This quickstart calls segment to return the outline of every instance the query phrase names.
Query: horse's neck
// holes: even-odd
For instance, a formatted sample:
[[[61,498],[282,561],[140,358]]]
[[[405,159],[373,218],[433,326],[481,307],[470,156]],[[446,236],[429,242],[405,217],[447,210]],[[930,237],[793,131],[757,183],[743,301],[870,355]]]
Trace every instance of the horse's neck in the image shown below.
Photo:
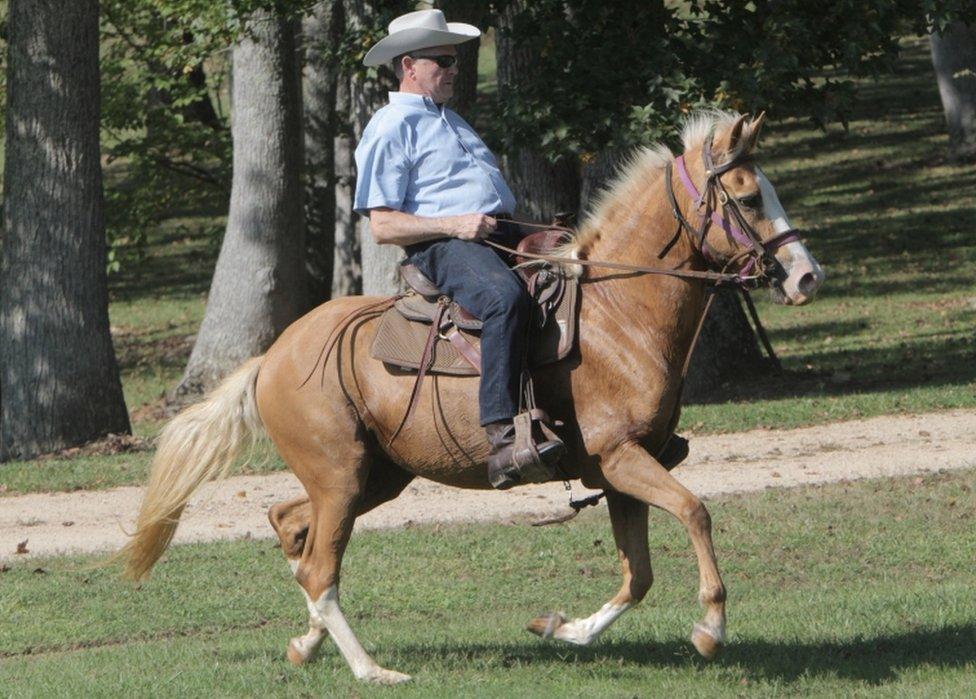
[[[700,281],[650,274],[635,276],[590,268],[583,296],[583,321],[605,328],[610,338],[626,331],[630,352],[646,353],[645,370],[654,376],[642,377],[646,381],[678,379],[704,304],[705,288]],[[599,236],[586,251],[586,257],[592,260],[616,261],[662,269],[700,269],[699,256],[694,251],[689,237],[683,232],[662,260],[657,257],[672,239],[677,225],[671,213],[661,179],[639,209],[607,216]],[[615,347],[607,346],[606,351],[615,352]]]

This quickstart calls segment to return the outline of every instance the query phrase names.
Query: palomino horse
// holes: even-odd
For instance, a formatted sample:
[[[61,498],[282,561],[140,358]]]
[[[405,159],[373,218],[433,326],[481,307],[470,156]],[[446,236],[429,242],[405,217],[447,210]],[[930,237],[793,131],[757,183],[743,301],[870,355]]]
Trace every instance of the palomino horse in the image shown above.
[[[317,353],[326,337],[376,300],[348,296],[325,303],[290,326],[263,357],[251,359],[204,400],[175,417],[162,434],[134,536],[123,551],[129,577],[143,578],[171,541],[180,514],[192,492],[206,480],[223,475],[245,441],[265,431],[306,490],[309,498],[272,507],[271,518],[309,607],[310,631],[290,641],[287,657],[296,664],[311,660],[328,631],[358,679],[383,683],[401,682],[408,676],[380,667],[362,647],[340,610],[338,588],[341,559],[357,516],[397,496],[416,475],[453,486],[488,489],[486,462],[489,448],[478,422],[477,381],[445,375],[429,383],[414,414],[391,447],[386,442],[401,420],[415,377],[391,370],[368,355],[376,315],[363,315],[349,325],[331,353]],[[567,620],[555,614],[533,620],[529,629],[547,637],[585,646],[646,595],[653,581],[646,534],[649,504],[668,511],[685,526],[697,557],[704,618],[693,626],[691,641],[704,658],[713,658],[725,643],[725,590],[716,562],[707,509],[655,459],[677,423],[683,365],[707,297],[702,279],[631,273],[600,273],[574,265],[583,285],[576,356],[535,373],[538,403],[560,422],[569,453],[563,464],[568,477],[605,491],[624,578],[618,593],[590,617]],[[606,193],[567,250],[581,260],[602,260],[689,271],[727,268],[752,278],[760,270],[779,304],[803,304],[812,298],[823,279],[822,271],[790,227],[774,190],[752,157],[761,121],[711,112],[692,119],[683,131],[684,157],[675,158],[663,147],[641,150]],[[676,218],[684,223],[685,233],[676,233]]]

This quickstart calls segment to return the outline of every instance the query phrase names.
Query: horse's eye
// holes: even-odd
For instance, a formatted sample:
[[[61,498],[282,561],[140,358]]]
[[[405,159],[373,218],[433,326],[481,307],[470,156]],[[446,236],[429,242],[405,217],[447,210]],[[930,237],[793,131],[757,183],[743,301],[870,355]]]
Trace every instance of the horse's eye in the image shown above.
[[[742,197],[737,198],[739,204],[746,208],[757,210],[762,207],[762,200],[761,193],[755,192]]]

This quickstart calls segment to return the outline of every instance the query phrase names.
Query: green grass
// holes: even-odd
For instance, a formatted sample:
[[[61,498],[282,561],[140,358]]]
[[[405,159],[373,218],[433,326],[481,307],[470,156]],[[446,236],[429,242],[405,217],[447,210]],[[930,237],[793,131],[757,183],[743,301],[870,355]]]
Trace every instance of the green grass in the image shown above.
[[[570,525],[534,530],[523,525],[420,527],[354,536],[344,567],[343,600],[348,620],[380,663],[415,675],[412,686],[381,690],[357,684],[328,640],[318,662],[297,670],[282,658],[287,638],[305,630],[304,604],[277,550],[267,540],[175,547],[141,588],[120,582],[112,569],[84,570],[85,558],[14,562],[0,577],[0,686],[9,696],[610,696],[971,696],[976,670],[976,607],[972,599],[976,470],[948,475],[839,484],[718,499],[710,503],[721,567],[729,590],[730,646],[721,661],[708,665],[696,657],[686,637],[700,613],[695,602],[697,575],[689,544],[677,523],[658,513],[652,514],[651,547],[656,582],[647,600],[587,649],[545,644],[522,629],[535,613],[558,608],[574,616],[593,613],[618,588],[619,574],[605,513],[589,512]]]

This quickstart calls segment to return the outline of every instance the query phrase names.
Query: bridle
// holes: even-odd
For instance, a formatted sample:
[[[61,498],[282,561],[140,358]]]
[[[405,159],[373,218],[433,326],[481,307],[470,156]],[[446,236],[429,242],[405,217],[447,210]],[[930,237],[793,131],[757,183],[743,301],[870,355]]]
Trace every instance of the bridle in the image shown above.
[[[775,251],[787,244],[801,240],[801,233],[794,228],[783,231],[764,241],[746,218],[735,198],[729,194],[721,180],[721,175],[751,160],[751,156],[742,145],[723,164],[715,165],[712,154],[713,130],[702,145],[702,157],[706,178],[700,192],[688,173],[683,154],[665,166],[666,189],[673,215],[677,223],[676,233],[658,256],[662,259],[677,240],[683,229],[690,237],[694,248],[700,252],[710,267],[724,271],[733,270],[741,288],[755,288],[764,284],[776,283],[778,276],[775,271],[782,268],[774,256]],[[741,250],[728,259],[723,259],[708,242],[708,233],[713,224],[725,231],[726,235],[740,246]],[[697,228],[681,212],[673,187],[673,173],[674,169],[700,217],[700,223]],[[722,214],[717,210],[716,203],[721,204]]]

